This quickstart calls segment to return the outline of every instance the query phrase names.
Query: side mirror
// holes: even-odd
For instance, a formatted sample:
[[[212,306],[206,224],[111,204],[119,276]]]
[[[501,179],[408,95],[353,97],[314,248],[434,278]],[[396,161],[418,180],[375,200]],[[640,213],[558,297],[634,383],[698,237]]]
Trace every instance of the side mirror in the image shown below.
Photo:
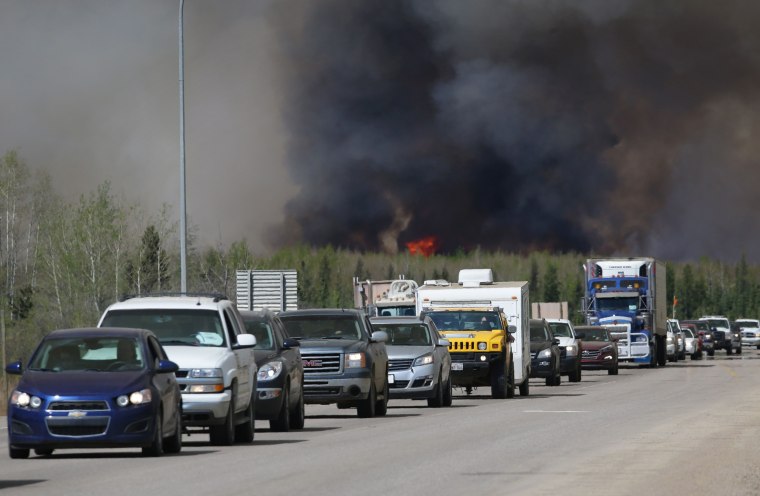
[[[285,349],[289,349],[300,346],[300,342],[296,339],[292,338],[286,338],[283,342],[283,348]]]
[[[437,346],[442,347],[446,347],[447,349],[450,345],[450,342],[446,339],[440,338],[442,339],[438,339],[437,344]]]
[[[256,337],[252,334],[243,333],[237,336],[237,344],[235,347],[236,349],[245,348],[250,348],[255,346],[257,342]]]
[[[16,361],[6,365],[5,369],[6,373],[14,375],[21,375],[22,373],[22,362],[20,361]]]
[[[560,340],[556,338],[554,338],[552,342],[554,345],[558,345],[560,344]]]
[[[179,369],[178,364],[172,361],[166,360],[160,360],[157,367],[156,372],[159,373],[176,373]]]
[[[371,334],[371,336],[370,340],[373,342],[387,342],[388,338],[388,336],[386,332],[382,331],[376,331]]]
[[[514,325],[509,325],[507,328],[507,332],[512,334],[517,332],[517,327]]]

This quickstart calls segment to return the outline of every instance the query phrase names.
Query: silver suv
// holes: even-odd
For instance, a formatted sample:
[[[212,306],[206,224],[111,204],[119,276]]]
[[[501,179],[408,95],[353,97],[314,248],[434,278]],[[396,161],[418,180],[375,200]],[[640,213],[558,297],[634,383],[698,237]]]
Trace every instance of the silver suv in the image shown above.
[[[257,339],[251,334],[247,334],[239,312],[231,302],[221,295],[182,295],[133,297],[113,304],[106,309],[99,322],[98,327],[121,327],[149,329],[157,335],[169,358],[180,366],[176,375],[182,395],[183,427],[198,427],[202,431],[209,431],[211,444],[228,446],[234,442],[252,442],[254,437],[256,378],[256,365],[253,349]]]

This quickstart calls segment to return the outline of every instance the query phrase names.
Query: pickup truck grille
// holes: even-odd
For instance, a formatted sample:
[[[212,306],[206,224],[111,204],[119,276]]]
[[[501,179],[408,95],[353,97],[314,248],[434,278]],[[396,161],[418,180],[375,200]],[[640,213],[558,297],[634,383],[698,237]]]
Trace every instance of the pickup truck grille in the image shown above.
[[[402,370],[406,370],[412,367],[413,359],[390,359],[389,362],[389,371]]]
[[[338,353],[320,354],[316,353],[302,353],[302,360],[305,374],[328,373],[334,373],[341,371],[342,354]]]

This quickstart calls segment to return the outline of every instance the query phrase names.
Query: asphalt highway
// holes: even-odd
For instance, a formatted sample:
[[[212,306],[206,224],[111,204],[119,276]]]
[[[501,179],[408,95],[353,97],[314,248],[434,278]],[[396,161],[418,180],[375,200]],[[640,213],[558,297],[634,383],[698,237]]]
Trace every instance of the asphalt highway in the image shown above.
[[[4,417],[0,426],[0,486],[3,496],[20,495],[226,495],[423,495],[641,495],[678,494],[705,495],[760,495],[760,351],[746,348],[743,355],[728,357],[721,351],[712,359],[683,361],[653,370],[624,366],[617,377],[604,372],[584,371],[581,383],[569,383],[564,376],[560,387],[545,387],[542,380],[531,380],[531,396],[493,401],[482,388],[469,397],[456,389],[452,408],[433,409],[418,401],[392,399],[386,418],[358,419],[354,410],[338,410],[335,406],[307,405],[306,429],[285,433],[269,432],[267,423],[258,421],[254,444],[225,447],[210,446],[206,435],[185,436],[183,450],[179,455],[143,459],[139,450],[58,450],[52,456],[13,460],[7,457],[7,429]]]

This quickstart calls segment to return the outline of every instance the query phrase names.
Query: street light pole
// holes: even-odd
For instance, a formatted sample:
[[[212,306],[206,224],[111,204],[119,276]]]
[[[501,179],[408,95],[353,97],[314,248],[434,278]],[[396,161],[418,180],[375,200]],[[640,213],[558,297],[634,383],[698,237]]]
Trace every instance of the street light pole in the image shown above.
[[[184,0],[180,0],[179,9],[179,89],[180,133],[180,243],[181,293],[187,293],[187,273],[186,250],[187,229],[186,224],[186,188],[185,165],[185,128],[184,105],[184,54],[183,31],[183,16]]]

